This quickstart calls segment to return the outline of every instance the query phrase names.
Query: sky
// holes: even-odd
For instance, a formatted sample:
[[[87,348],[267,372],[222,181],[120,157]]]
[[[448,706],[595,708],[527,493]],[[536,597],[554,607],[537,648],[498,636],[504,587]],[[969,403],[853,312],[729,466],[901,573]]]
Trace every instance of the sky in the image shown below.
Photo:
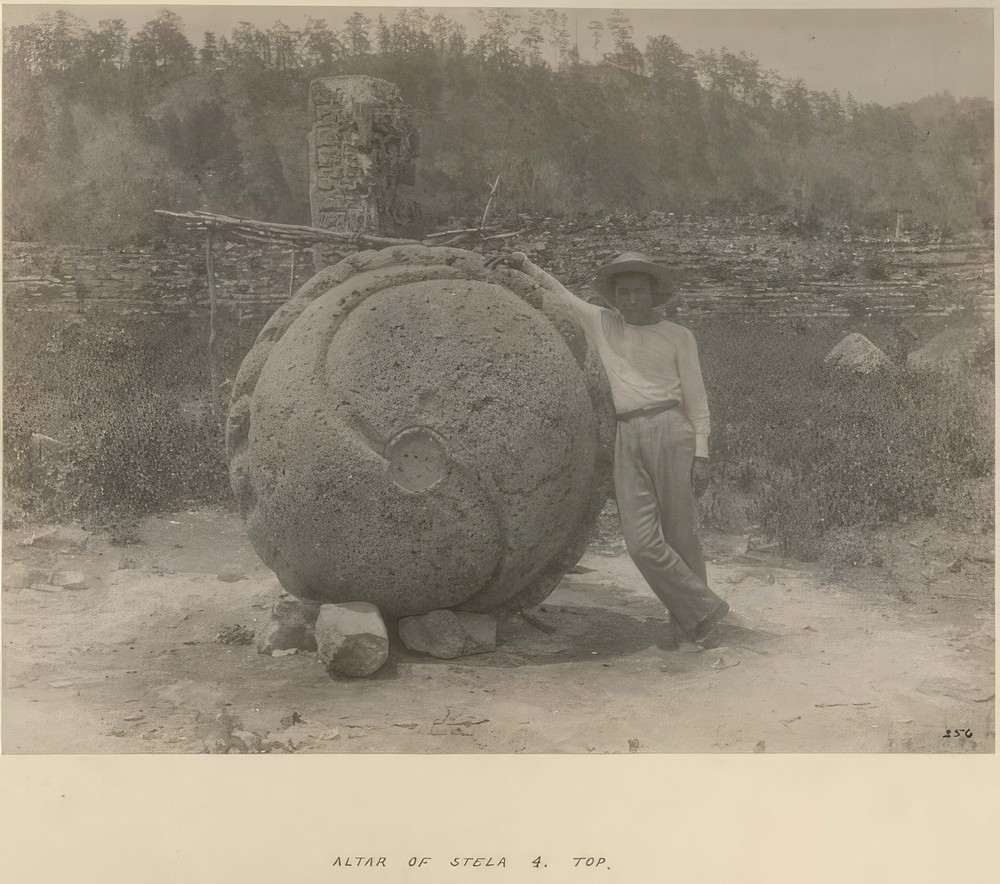
[[[758,58],[764,67],[790,79],[802,78],[810,90],[850,92],[858,101],[892,104],[946,91],[957,97],[993,96],[993,8],[974,8],[828,9],[702,9],[633,8],[627,10],[635,29],[634,41],[642,49],[648,36],[667,34],[687,52],[725,47],[734,52],[743,50]],[[266,27],[278,19],[293,27],[303,26],[307,15],[325,18],[336,28],[358,7],[372,18],[380,12],[392,15],[392,8],[368,6],[209,5],[72,5],[72,10],[94,26],[103,18],[123,18],[134,32],[163,8],[173,9],[184,19],[188,38],[198,47],[206,30],[225,34],[240,20]],[[588,21],[605,16],[610,9],[566,7],[571,33],[577,33],[583,57],[593,57]],[[21,23],[57,6],[4,4],[4,26]],[[473,38],[479,29],[468,7],[454,6],[448,8],[426,7],[430,14],[440,11],[466,26]]]

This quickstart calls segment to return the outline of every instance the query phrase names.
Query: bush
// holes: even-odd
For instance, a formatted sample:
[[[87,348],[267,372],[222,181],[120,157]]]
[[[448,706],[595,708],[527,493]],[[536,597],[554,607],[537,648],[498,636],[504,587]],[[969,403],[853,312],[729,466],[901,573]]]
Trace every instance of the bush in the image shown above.
[[[869,528],[910,515],[930,515],[981,497],[979,489],[994,477],[993,335],[970,328],[971,358],[962,367],[921,374],[904,371],[906,346],[898,348],[896,367],[876,375],[858,376],[828,369],[822,359],[845,334],[843,319],[752,320],[720,315],[693,323],[712,410],[713,483],[702,510],[715,527],[745,530],[747,518],[757,530],[779,540],[788,554],[815,559],[846,528]],[[128,540],[141,516],[189,502],[229,500],[221,421],[210,411],[203,318],[87,316],[54,321],[50,314],[18,313],[5,321],[4,478],[6,520],[94,517]],[[901,338],[898,325],[866,325],[868,337],[883,342]],[[40,456],[31,434],[50,434],[66,446]],[[992,509],[977,503],[975,519],[992,521]],[[242,351],[232,344],[227,374],[234,370]]]
[[[716,464],[713,499],[730,492],[749,497],[748,514],[760,531],[780,541],[786,553],[809,559],[821,554],[825,533],[834,528],[878,525],[906,515],[933,515],[943,490],[970,480],[993,476],[993,381],[974,371],[916,375],[893,369],[874,375],[856,375],[826,368],[822,359],[844,332],[834,324],[818,322],[813,330],[803,329],[800,323],[717,323],[697,331],[713,415],[712,456]],[[711,512],[724,510],[716,503]]]
[[[53,317],[19,313],[5,322],[4,483],[8,496],[7,521],[92,517],[107,524],[122,524],[190,500],[217,500],[227,494],[227,473],[221,424],[208,405],[205,360],[189,322],[155,317],[72,317],[53,326]],[[46,434],[62,444],[54,451],[41,451],[32,434]]]

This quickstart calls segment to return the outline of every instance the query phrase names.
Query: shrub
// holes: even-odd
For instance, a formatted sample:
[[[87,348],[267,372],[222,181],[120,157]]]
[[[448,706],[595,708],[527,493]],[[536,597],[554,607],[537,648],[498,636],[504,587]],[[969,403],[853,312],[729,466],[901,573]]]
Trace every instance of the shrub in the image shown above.
[[[716,527],[744,530],[748,518],[757,530],[779,540],[787,553],[809,559],[822,554],[828,536],[841,536],[843,529],[872,527],[908,515],[933,514],[950,499],[965,500],[994,475],[993,334],[970,328],[972,357],[962,367],[917,375],[901,368],[913,340],[893,351],[898,365],[879,374],[859,376],[828,369],[822,359],[845,334],[843,319],[753,319],[719,315],[693,322],[712,410],[713,483],[702,511]],[[189,502],[229,500],[221,422],[210,409],[203,318],[73,316],[54,324],[51,315],[23,313],[5,317],[4,462],[5,520],[96,517],[124,540],[134,536],[136,519]],[[50,434],[66,444],[57,456],[38,458],[31,434]],[[865,333],[875,341],[901,341],[898,323],[867,323]],[[226,373],[234,371],[243,350],[231,341]]]
[[[748,514],[761,531],[780,541],[787,553],[813,559],[822,551],[824,533],[837,527],[878,525],[906,514],[934,514],[942,490],[972,479],[993,476],[993,381],[975,370],[915,376],[894,368],[874,375],[856,375],[826,368],[822,359],[843,333],[837,324],[818,321],[814,330],[783,322],[728,323],[709,324],[697,331],[713,415],[714,498],[727,490],[749,497]]]
[[[216,500],[226,495],[226,468],[221,422],[212,414],[207,401],[207,375],[198,335],[192,335],[189,324],[159,317],[73,317],[53,327],[52,318],[18,314],[5,322],[4,490],[17,492],[8,500],[7,521],[92,517],[106,523],[124,523],[189,500]],[[66,446],[54,455],[40,456],[32,442],[32,433],[50,434]]]

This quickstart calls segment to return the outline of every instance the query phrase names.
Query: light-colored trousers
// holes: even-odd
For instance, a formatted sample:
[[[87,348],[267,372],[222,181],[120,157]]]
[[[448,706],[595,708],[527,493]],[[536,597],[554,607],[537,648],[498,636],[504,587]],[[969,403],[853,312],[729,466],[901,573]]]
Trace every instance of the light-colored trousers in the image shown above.
[[[617,424],[614,482],[623,532],[629,554],[653,592],[665,605],[675,623],[687,633],[692,633],[697,624],[716,609],[723,600],[708,587],[703,553],[695,531],[696,505],[692,489],[691,474],[694,452],[694,431],[681,409],[676,408],[648,416],[637,416]]]

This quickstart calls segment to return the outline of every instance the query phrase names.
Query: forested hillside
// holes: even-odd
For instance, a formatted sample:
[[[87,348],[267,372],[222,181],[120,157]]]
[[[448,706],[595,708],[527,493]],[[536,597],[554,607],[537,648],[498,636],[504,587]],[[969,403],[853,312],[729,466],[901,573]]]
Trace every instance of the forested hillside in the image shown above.
[[[103,20],[94,30],[69,12],[59,11],[4,30],[3,169],[5,236],[12,240],[78,241],[110,245],[150,238],[157,231],[153,208],[206,209],[286,222],[309,223],[306,93],[311,78],[348,73],[377,75],[398,84],[421,126],[421,151],[415,195],[428,226],[481,213],[488,179],[502,177],[498,213],[565,213],[600,209],[731,214],[748,210],[791,214],[815,224],[845,224],[871,228],[893,226],[899,211],[913,224],[960,232],[993,223],[992,102],[938,95],[898,108],[858,103],[849,95],[811,91],[806,83],[766,70],[752,55],[722,49],[689,55],[666,33],[636,47],[627,15],[617,11],[591,23],[589,38],[603,61],[585,63],[571,41],[564,14],[554,10],[482,10],[482,35],[474,39],[444,15],[402,8],[388,19],[355,13],[339,32],[317,17],[298,30],[277,22],[265,31],[244,22],[227,34],[205,33],[199,47],[189,41],[175,12],[158,12],[135,34],[119,19]]]

